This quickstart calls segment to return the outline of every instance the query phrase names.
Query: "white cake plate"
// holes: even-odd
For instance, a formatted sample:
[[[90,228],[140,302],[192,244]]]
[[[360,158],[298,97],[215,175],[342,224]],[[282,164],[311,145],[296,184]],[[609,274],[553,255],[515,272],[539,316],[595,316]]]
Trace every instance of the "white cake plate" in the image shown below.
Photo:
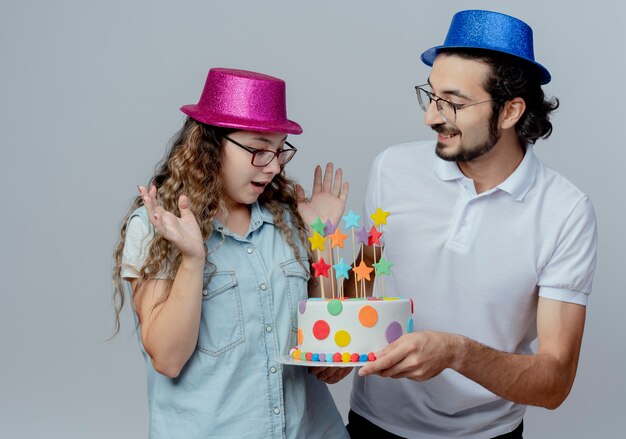
[[[315,361],[297,360],[288,355],[282,355],[276,359],[277,362],[282,364],[289,365],[301,366],[314,367],[357,367],[366,365],[372,362],[325,362]]]

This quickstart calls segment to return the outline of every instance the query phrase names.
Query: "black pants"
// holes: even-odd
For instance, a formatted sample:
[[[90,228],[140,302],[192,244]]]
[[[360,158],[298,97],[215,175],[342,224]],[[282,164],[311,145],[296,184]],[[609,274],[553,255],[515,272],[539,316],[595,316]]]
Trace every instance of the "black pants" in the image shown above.
[[[400,436],[395,435],[386,431],[372,423],[363,417],[350,410],[348,416],[348,424],[346,427],[351,439],[362,439],[366,438],[371,439],[405,439]],[[523,439],[523,422],[513,431],[492,439]]]

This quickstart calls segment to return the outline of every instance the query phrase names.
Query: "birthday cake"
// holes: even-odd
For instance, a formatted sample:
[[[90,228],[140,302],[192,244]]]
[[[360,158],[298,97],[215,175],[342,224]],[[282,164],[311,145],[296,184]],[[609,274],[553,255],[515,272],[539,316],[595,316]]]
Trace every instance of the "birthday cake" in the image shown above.
[[[317,250],[319,259],[312,265],[315,277],[328,277],[331,288],[328,296],[324,289],[324,282],[320,283],[322,297],[299,301],[298,312],[297,346],[291,349],[289,356],[296,360],[319,362],[366,362],[375,360],[375,353],[405,334],[413,331],[413,302],[409,299],[398,297],[386,297],[384,290],[384,276],[389,275],[392,264],[383,257],[380,238],[383,234],[382,227],[389,213],[379,208],[371,215],[374,225],[368,230],[364,224],[358,231],[360,217],[352,212],[342,218],[347,230],[351,229],[352,239],[353,259],[356,259],[356,244],[363,250],[365,245],[373,247],[374,262],[369,268],[363,259],[353,267],[345,263],[339,252],[348,236],[329,221],[325,223],[319,218],[310,226],[313,234],[309,239],[313,253]],[[370,274],[373,270],[380,280],[378,289],[372,289],[373,297],[366,297],[365,281],[371,281]],[[350,278],[348,271],[354,272],[354,298],[344,297],[344,281]],[[330,252],[325,252],[330,264],[326,263],[322,254],[326,241],[330,241]],[[376,246],[380,247],[380,255],[376,251]],[[335,265],[333,259],[338,261]]]
[[[413,331],[412,308],[412,300],[400,297],[368,298],[323,299],[317,298],[300,301],[298,309],[298,346],[291,351],[290,355],[297,360],[327,362],[363,362],[376,360],[374,352],[381,350],[404,334]]]

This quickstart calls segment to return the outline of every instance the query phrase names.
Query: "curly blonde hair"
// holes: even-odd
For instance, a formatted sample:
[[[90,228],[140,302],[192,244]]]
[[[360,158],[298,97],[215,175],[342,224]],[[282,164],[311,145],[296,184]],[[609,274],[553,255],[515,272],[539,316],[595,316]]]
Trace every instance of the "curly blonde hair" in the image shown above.
[[[188,117],[183,127],[175,136],[169,152],[159,165],[150,182],[157,187],[159,204],[165,209],[179,216],[178,200],[181,193],[186,194],[190,202],[190,208],[197,220],[206,246],[206,241],[214,232],[213,221],[218,211],[226,216],[227,210],[222,197],[223,183],[221,176],[224,136],[238,130],[207,125]],[[275,224],[298,259],[308,255],[302,255],[296,239],[307,249],[307,228],[297,211],[296,192],[296,183],[287,178],[283,169],[265,189],[257,200],[271,212]],[[136,289],[145,281],[155,276],[160,272],[164,272],[170,280],[164,296],[155,304],[153,309],[167,300],[169,296],[173,279],[182,259],[178,249],[157,233],[151,241],[145,262],[139,273]],[[119,241],[114,252],[113,282],[114,286],[113,301],[115,315],[114,336],[120,331],[120,314],[125,302],[122,274],[122,257],[129,217],[139,207],[143,205],[141,197],[137,195],[122,223]],[[288,223],[285,212],[288,212],[292,224]],[[210,266],[214,269],[214,265],[209,262]]]

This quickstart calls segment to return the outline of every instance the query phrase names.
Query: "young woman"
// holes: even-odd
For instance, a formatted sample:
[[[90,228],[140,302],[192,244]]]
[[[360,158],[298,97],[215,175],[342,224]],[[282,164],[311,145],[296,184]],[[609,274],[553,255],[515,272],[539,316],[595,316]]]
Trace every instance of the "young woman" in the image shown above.
[[[258,73],[229,69],[210,69],[199,104],[182,106],[181,110],[189,116],[147,189],[142,186],[121,229],[121,238],[115,253],[116,328],[128,286],[138,330],[138,336],[147,367],[150,414],[150,438],[340,438],[348,436],[326,385],[303,367],[282,365],[275,360],[295,345],[297,301],[306,298],[309,276],[307,226],[318,217],[338,223],[349,191],[339,168],[335,173],[330,163],[323,174],[317,166],[311,199],[305,199],[303,189],[285,176],[284,167],[297,151],[287,140],[287,134],[301,134],[301,126],[286,118],[284,81]]]

